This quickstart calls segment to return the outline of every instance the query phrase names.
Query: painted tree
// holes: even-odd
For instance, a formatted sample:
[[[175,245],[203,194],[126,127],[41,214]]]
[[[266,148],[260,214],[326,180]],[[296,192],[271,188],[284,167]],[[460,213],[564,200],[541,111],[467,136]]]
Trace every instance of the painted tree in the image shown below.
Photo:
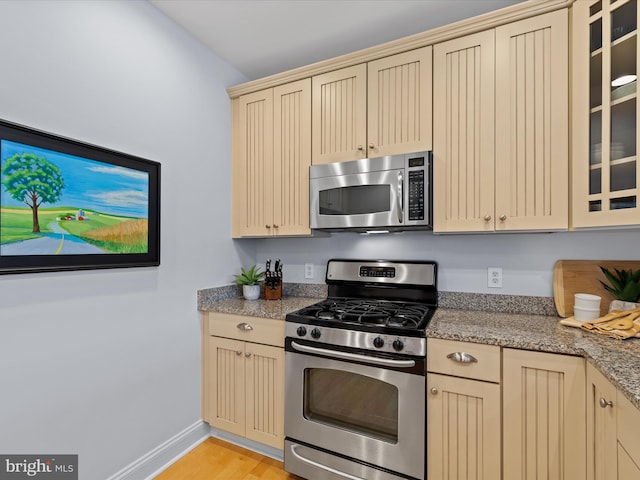
[[[3,184],[6,190],[13,199],[21,201],[31,208],[33,221],[33,232],[40,232],[38,216],[38,209],[42,203],[55,203],[61,196],[65,184],[59,168],[44,157],[29,153],[23,153],[13,155],[5,161],[2,170]]]

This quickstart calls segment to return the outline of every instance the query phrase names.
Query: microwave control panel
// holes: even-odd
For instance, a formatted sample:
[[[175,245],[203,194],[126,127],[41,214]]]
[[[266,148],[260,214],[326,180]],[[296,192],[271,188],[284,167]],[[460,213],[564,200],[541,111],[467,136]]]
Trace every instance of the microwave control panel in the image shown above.
[[[408,165],[409,169],[408,176],[408,221],[424,220],[425,216],[425,157],[415,157],[408,160]]]

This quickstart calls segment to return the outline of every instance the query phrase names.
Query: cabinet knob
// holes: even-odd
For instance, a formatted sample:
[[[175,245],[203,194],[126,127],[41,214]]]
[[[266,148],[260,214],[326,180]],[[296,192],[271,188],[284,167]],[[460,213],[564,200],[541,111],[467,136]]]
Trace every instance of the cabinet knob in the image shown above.
[[[500,220],[500,221],[504,222],[507,218],[508,217],[504,214],[502,214],[502,216],[501,214],[499,218]]]
[[[465,352],[454,352],[447,355],[447,358],[459,363],[478,363],[478,360],[473,356],[472,355]]]
[[[612,401],[608,401],[603,397],[602,396],[599,400],[599,405],[603,408],[609,407],[613,407],[613,403]]]
[[[492,218],[492,216],[487,214],[487,215],[484,216],[484,221],[486,222],[490,222]]]
[[[278,227],[279,229],[279,225],[275,224],[273,224],[273,228],[277,229]]]
[[[373,143],[369,143],[368,148],[371,150],[373,150],[375,147]]]
[[[248,331],[253,330],[253,327],[249,324],[244,322],[237,324],[237,328],[241,330]]]
[[[436,387],[432,387],[430,390],[431,394],[435,395],[438,394],[438,389]]]
[[[250,352],[246,352],[245,355],[246,359],[247,358],[251,357],[251,353]]]
[[[237,356],[240,356],[242,353],[242,351],[239,351],[239,350],[235,352]]]
[[[264,226],[267,228],[268,229],[272,228],[271,227],[271,225],[268,224]]]
[[[364,149],[363,145],[358,145],[357,148],[358,151],[363,151]]]

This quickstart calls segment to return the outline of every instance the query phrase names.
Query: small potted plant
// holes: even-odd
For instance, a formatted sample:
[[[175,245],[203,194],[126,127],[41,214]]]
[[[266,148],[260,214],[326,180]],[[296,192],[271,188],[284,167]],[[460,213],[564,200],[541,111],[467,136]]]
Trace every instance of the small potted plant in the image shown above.
[[[244,298],[248,300],[255,300],[259,298],[260,294],[260,287],[259,282],[264,279],[264,272],[260,271],[260,268],[254,265],[248,269],[241,267],[241,274],[235,275],[236,279],[236,284],[242,285]]]
[[[640,270],[635,271],[631,270],[621,270],[615,269],[615,274],[603,267],[599,267],[608,281],[609,285],[601,281],[601,283],[607,291],[611,293],[616,299],[610,303],[609,311],[616,310],[624,311],[633,309],[640,306],[640,276]]]

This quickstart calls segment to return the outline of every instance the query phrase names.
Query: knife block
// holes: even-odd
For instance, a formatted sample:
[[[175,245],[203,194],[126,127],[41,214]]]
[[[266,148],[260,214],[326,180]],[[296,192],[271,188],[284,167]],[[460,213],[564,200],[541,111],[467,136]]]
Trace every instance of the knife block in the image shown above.
[[[265,285],[265,300],[280,300],[282,297],[282,281],[279,281],[278,283],[272,286],[268,285]]]

